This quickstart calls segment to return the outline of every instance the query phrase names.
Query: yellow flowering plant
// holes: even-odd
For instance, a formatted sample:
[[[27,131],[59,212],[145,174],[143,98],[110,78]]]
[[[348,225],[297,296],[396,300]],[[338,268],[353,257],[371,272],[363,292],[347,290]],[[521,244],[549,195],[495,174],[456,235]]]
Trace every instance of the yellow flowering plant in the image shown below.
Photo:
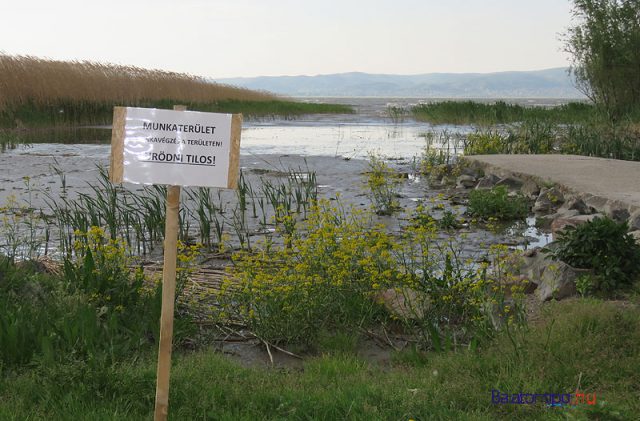
[[[414,223],[404,229],[401,247],[396,248],[399,261],[403,269],[405,282],[400,290],[404,294],[405,312],[401,314],[405,327],[419,338],[423,346],[441,350],[454,348],[461,345],[471,345],[486,337],[490,337],[500,328],[524,324],[524,284],[514,269],[518,267],[513,261],[516,257],[504,246],[491,246],[479,263],[474,259],[463,257],[461,243],[451,238],[441,238],[435,219],[421,218],[421,209],[417,209],[413,221],[420,221],[419,225]]]
[[[372,153],[368,157],[369,161],[368,165],[367,180],[367,184],[374,211],[379,215],[390,215],[399,208],[399,203],[397,199],[398,192],[399,178],[395,171],[386,164],[382,158]]]
[[[79,289],[87,293],[92,301],[97,305],[112,307],[134,305],[138,303],[144,290],[144,275],[141,269],[132,272],[129,266],[132,262],[123,241],[106,237],[104,228],[93,226],[86,232],[75,231],[74,253],[72,257],[66,257],[64,261],[64,270],[65,278],[73,289]]]
[[[323,331],[356,331],[359,327],[395,319],[426,348],[447,349],[474,344],[503,328],[511,329],[524,323],[524,284],[515,271],[514,255],[504,246],[492,246],[481,256],[463,255],[462,236],[457,240],[438,232],[438,221],[424,216],[424,209],[418,208],[398,239],[372,223],[369,215],[320,201],[309,212],[307,220],[302,223],[290,221],[295,227],[283,246],[272,245],[253,252],[243,251],[234,255],[234,264],[218,295],[219,310],[218,321],[243,324],[261,338],[278,343],[297,343],[313,345]],[[385,302],[390,296],[401,297],[403,311],[393,311],[393,303]]]
[[[220,295],[221,311],[226,317],[244,323],[260,337],[275,342],[293,342],[313,345],[321,331],[331,329],[355,329],[384,317],[383,307],[373,298],[380,290],[395,285],[400,274],[392,252],[393,244],[391,237],[378,227],[372,227],[368,216],[354,211],[348,213],[321,200],[309,210],[307,219],[299,229],[305,234],[290,238],[290,246],[250,253],[245,252],[234,255],[234,266],[223,285]]]

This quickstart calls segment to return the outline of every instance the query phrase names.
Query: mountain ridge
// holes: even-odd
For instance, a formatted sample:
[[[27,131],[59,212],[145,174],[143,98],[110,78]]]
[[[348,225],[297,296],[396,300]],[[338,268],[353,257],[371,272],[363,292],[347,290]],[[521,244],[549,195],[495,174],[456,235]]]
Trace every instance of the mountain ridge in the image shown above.
[[[213,79],[215,82],[258,90],[266,90],[277,94],[300,97],[338,96],[347,97],[351,96],[368,97],[421,97],[486,98],[584,98],[583,94],[576,89],[566,67],[529,71],[508,71],[488,73],[447,73],[443,72],[407,75],[387,74],[378,74],[362,72],[349,72],[323,75],[267,76]]]

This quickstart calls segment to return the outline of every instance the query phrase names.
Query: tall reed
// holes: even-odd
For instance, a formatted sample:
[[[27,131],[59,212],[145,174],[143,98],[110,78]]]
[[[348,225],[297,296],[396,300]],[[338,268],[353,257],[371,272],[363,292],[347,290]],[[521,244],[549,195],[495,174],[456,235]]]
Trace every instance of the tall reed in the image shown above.
[[[276,99],[271,94],[209,82],[204,78],[187,74],[156,70],[149,70],[133,66],[127,66],[81,61],[68,62],[42,59],[30,56],[18,56],[0,55],[0,111],[8,108],[31,103],[45,105],[68,102],[81,103],[124,103],[133,105],[145,100],[166,100],[209,103],[219,100],[246,100],[251,101]]]

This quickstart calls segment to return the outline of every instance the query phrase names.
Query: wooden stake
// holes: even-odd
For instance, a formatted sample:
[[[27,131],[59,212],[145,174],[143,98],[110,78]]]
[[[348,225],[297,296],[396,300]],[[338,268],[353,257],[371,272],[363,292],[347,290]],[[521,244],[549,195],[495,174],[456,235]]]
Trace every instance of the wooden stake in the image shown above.
[[[168,407],[173,329],[176,280],[177,248],[177,241],[179,220],[180,186],[167,186],[167,194],[164,251],[163,277],[162,286],[162,303],[160,325],[160,334],[157,373],[157,381],[154,420],[163,421],[167,419],[168,413]],[[186,106],[174,106],[174,110],[185,111]]]

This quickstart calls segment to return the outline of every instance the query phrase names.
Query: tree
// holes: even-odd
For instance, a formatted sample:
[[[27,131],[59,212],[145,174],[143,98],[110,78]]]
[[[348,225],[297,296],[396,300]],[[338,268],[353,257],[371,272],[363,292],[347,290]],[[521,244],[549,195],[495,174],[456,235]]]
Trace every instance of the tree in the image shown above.
[[[578,23],[567,31],[565,41],[565,50],[574,56],[571,71],[575,78],[578,88],[596,104],[602,106],[612,120],[616,120],[623,115],[640,106],[640,0],[573,0],[573,15]]]

